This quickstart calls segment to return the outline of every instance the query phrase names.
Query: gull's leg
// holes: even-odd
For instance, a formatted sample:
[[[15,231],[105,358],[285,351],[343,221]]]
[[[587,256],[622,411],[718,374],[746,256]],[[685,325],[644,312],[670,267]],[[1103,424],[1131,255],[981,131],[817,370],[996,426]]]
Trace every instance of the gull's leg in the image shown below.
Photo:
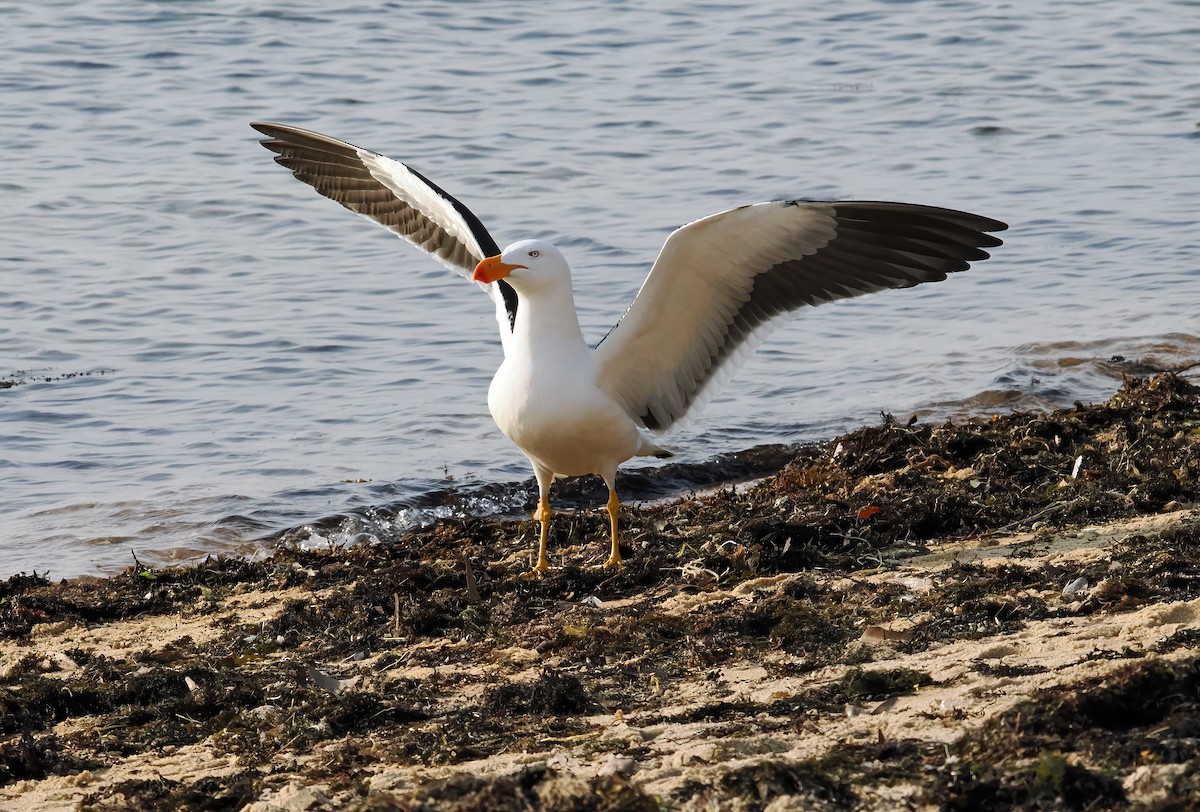
[[[609,558],[602,566],[606,569],[621,569],[622,565],[618,540],[618,513],[620,504],[615,487],[615,471],[612,476],[604,476],[605,481],[609,488],[609,497],[606,507],[610,518],[611,540],[611,550]]]
[[[549,568],[547,549],[548,545],[548,534],[551,518],[551,513],[548,496],[554,473],[535,464],[534,468],[539,488],[539,499],[538,506],[532,517],[540,523],[540,534],[537,564],[526,576],[541,579]]]

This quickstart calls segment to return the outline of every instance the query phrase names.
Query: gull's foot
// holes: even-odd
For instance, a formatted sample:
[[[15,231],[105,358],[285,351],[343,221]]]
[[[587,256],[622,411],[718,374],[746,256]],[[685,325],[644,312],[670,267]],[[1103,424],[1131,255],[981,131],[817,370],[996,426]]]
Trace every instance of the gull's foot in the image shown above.
[[[602,565],[605,570],[614,570],[619,571],[623,569],[622,561],[619,555],[613,555]]]
[[[523,573],[520,577],[525,580],[542,580],[549,569],[549,563],[547,558],[543,556],[539,556],[538,563],[530,571]]]

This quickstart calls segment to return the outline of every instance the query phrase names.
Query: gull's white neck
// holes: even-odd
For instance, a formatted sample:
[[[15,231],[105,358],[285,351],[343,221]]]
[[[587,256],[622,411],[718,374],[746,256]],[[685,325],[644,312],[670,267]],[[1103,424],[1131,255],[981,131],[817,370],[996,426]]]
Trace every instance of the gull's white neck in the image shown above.
[[[588,349],[582,335],[574,302],[571,283],[569,276],[526,292],[518,291],[519,301],[513,332],[512,353],[520,353],[539,359],[552,355],[571,355]]]

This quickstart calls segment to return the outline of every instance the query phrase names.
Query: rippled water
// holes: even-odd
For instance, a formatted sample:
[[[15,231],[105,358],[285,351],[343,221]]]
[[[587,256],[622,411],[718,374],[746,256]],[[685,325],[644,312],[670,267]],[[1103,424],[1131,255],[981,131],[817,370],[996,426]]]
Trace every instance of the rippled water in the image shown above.
[[[550,2],[545,4],[408,2],[331,10],[316,2],[0,3],[0,379],[19,383],[0,391],[0,575],[34,568],[65,576],[146,561],[240,548],[271,531],[348,511],[401,523],[412,515],[376,507],[439,504],[454,487],[450,508],[514,509],[520,491],[482,487],[527,479],[526,463],[493,428],[485,388],[501,358],[487,297],[431,260],[296,183],[257,143],[249,119],[277,120],[318,129],[408,161],[468,203],[502,244],[533,235],[557,241],[572,261],[585,332],[599,339],[634,294],[667,232],[686,221],[738,204],[783,197],[898,199],[977,211],[1013,225],[993,259],[945,283],[815,309],[776,336],[696,423],[667,439],[685,464],[754,445],[816,439],[871,419],[879,412],[975,413],[1104,397],[1123,372],[1200,357],[1200,137],[1200,14],[1193,2],[849,2],[816,8],[788,2],[675,4]]]

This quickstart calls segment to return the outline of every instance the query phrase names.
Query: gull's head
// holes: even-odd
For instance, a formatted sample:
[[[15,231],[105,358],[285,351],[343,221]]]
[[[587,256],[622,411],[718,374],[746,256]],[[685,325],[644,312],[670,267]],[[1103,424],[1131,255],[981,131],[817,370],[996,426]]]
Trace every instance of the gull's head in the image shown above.
[[[474,281],[489,283],[505,279],[518,291],[535,289],[570,279],[569,267],[561,252],[553,244],[539,240],[524,240],[508,246],[498,255],[484,259],[476,267],[473,275]]]

